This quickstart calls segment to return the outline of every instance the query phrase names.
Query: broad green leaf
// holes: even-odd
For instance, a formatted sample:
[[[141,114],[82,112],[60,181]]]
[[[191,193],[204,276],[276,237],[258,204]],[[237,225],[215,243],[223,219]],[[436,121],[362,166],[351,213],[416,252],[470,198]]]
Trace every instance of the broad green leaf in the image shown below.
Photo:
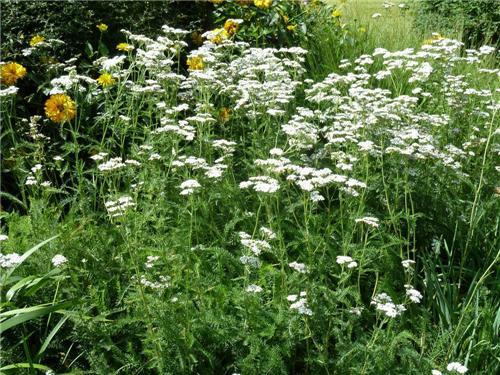
[[[27,321],[35,319],[55,311],[61,310],[70,307],[75,302],[71,301],[67,301],[56,305],[46,306],[38,306],[21,309],[14,310],[0,314],[0,316],[14,315],[12,313],[16,313],[16,315],[9,319],[5,320],[0,323],[0,334],[13,327]]]

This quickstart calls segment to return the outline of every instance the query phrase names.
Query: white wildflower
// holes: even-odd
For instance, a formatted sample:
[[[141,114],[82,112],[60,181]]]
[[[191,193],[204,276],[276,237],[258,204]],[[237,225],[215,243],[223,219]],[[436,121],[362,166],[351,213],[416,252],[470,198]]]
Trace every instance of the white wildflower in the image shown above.
[[[68,261],[66,257],[60,254],[58,254],[54,256],[51,261],[54,267],[59,267],[63,265]]]

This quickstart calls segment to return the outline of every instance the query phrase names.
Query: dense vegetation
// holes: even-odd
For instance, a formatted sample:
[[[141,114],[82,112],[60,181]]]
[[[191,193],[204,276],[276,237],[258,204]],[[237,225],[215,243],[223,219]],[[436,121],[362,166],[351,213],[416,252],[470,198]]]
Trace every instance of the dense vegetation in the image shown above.
[[[102,8],[101,16],[82,17],[80,44],[62,44],[62,34],[74,39],[78,24],[65,28],[51,10],[51,2],[16,4],[24,9],[10,35],[23,32],[25,39],[8,39],[2,46],[1,84],[2,154],[0,293],[1,373],[142,374],[497,374],[500,370],[499,236],[499,70],[496,47],[481,44],[469,49],[448,29],[412,28],[421,9],[374,2],[374,12],[363,13],[348,1],[327,5],[317,2],[229,1],[215,0],[169,14],[170,25],[161,26],[161,6],[153,1],[137,22],[121,10],[142,6],[136,2],[104,5],[76,2],[64,4],[63,9]],[[27,19],[37,8],[49,20],[43,30]],[[399,40],[389,37],[394,31],[405,34]]]

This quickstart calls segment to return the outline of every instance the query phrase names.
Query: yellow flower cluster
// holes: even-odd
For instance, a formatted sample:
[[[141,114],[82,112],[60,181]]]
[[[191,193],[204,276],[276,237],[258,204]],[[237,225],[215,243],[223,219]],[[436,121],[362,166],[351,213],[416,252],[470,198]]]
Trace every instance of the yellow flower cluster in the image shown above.
[[[63,122],[72,120],[76,115],[76,104],[68,95],[64,94],[56,94],[51,96],[45,103],[45,113],[48,118],[55,122],[61,123]]]
[[[39,35],[36,35],[32,37],[29,43],[31,47],[33,47],[45,41],[45,38],[43,36]]]
[[[100,32],[104,32],[108,30],[108,25],[104,24],[105,23],[101,23],[95,26],[99,29]]]
[[[263,9],[267,9],[270,8],[273,2],[273,0],[254,0],[254,5],[259,8]]]
[[[131,51],[135,48],[133,46],[127,43],[123,42],[121,43],[119,43],[116,47],[117,50],[122,51],[129,52],[127,51]]]
[[[187,59],[187,63],[189,70],[203,70],[205,65],[204,62],[203,57],[199,55],[195,55],[197,56],[193,56]]]
[[[103,87],[107,87],[112,85],[115,84],[116,80],[115,79],[110,73],[104,72],[97,78],[97,82]]]
[[[2,84],[9,86],[16,84],[17,81],[25,77],[27,73],[27,71],[25,67],[15,62],[11,62],[5,64],[1,66],[0,75]]]

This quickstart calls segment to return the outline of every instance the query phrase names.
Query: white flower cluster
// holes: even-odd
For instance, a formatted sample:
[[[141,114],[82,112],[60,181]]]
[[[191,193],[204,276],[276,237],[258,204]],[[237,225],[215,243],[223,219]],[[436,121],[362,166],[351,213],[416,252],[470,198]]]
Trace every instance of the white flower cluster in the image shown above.
[[[245,265],[255,268],[260,268],[261,264],[259,259],[257,257],[251,256],[245,256],[247,255],[240,257],[239,259],[242,264]]]
[[[133,200],[130,196],[125,195],[118,198],[118,199],[105,202],[105,206],[108,213],[112,217],[118,217],[123,216],[128,209],[136,205]]]
[[[0,268],[11,268],[16,266],[20,264],[22,260],[22,256],[17,253],[3,254],[0,253]]]
[[[304,290],[297,295],[291,295],[287,296],[287,300],[293,303],[290,305],[290,309],[295,310],[297,310],[299,314],[304,315],[312,316],[312,311],[308,306],[307,301],[307,297],[306,299],[307,294]]]
[[[307,266],[303,263],[299,263],[294,261],[294,262],[289,263],[289,267],[293,269],[299,273],[307,273],[308,271],[308,270]]]
[[[139,282],[145,287],[160,291],[170,286],[170,277],[166,276],[159,276],[159,280],[157,281],[151,281],[147,279],[145,275],[141,275]]]
[[[251,251],[254,255],[259,256],[262,252],[263,251],[270,250],[271,246],[268,242],[264,240],[254,239],[248,234],[244,232],[239,232],[238,234],[240,238],[240,243],[247,249]]]
[[[375,217],[368,216],[364,217],[355,219],[355,222],[358,223],[363,223],[369,226],[376,228],[378,228],[380,224],[379,223],[379,219]]]
[[[376,309],[381,312],[386,316],[392,318],[399,316],[403,312],[407,309],[401,304],[395,304],[390,296],[385,293],[380,293],[373,298],[370,305],[374,305]]]
[[[254,284],[247,285],[246,292],[250,293],[254,293],[255,294],[259,293],[263,291],[263,288],[259,286]]]
[[[407,284],[405,284],[406,294],[407,296],[412,302],[417,304],[420,303],[423,297],[422,294],[411,285]]]
[[[151,256],[147,256],[147,260],[144,267],[149,269],[153,267],[156,261],[158,261],[160,257],[159,256],[155,256],[149,255]]]
[[[201,186],[197,180],[193,179],[189,179],[181,183],[180,188],[181,190],[180,195],[186,196],[192,194],[200,188],[201,188]]]
[[[280,187],[278,180],[268,176],[256,176],[254,177],[250,177],[248,181],[244,181],[239,184],[239,187],[242,189],[253,188],[254,191],[264,193],[274,193],[278,191]]]
[[[59,267],[67,263],[68,259],[64,256],[60,254],[56,254],[52,259],[51,261],[54,267]]]
[[[342,265],[347,264],[347,266],[349,269],[356,268],[358,265],[359,264],[355,261],[349,256],[337,256],[336,259],[337,264]]]
[[[214,165],[209,165],[204,158],[197,158],[199,157],[181,155],[171,163],[174,168],[187,167],[191,168],[193,170],[204,170],[204,176],[210,179],[216,180],[221,178],[224,172],[228,167],[227,165],[222,163],[223,158],[216,159]]]
[[[465,374],[468,370],[468,368],[460,363],[458,362],[452,362],[447,365],[447,371],[452,371],[461,374]]]

